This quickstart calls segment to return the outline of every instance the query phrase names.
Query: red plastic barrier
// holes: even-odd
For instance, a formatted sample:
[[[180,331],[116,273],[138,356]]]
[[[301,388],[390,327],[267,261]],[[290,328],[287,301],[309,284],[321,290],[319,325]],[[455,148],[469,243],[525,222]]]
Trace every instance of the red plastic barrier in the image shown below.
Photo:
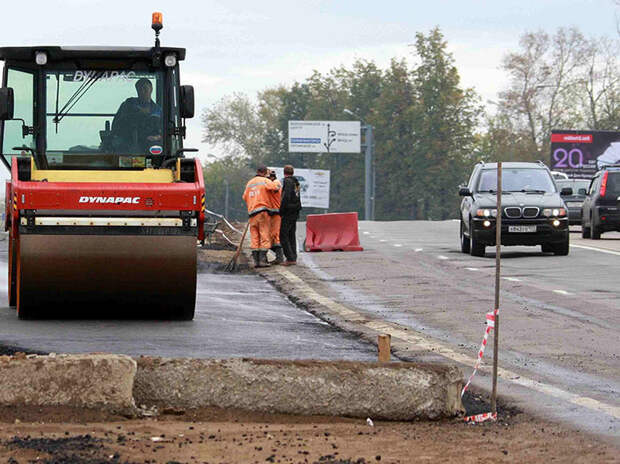
[[[313,252],[316,251],[364,251],[360,245],[358,231],[358,217],[357,213],[332,213],[330,214],[308,215],[306,221],[306,232],[305,251]]]

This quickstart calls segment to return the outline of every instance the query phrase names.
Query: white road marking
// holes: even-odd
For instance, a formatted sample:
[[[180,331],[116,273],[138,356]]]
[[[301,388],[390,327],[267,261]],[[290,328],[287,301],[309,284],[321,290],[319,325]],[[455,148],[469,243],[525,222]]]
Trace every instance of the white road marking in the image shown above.
[[[438,255],[437,258],[441,260],[448,260],[449,258],[445,256],[441,255]]]
[[[417,248],[413,251],[418,252],[424,251],[423,250],[423,248]]]
[[[397,247],[402,247],[402,244],[395,244],[392,246]]]
[[[577,245],[571,244],[570,247],[578,248],[605,253],[620,256],[620,252],[611,250],[608,250],[600,248],[581,245]]]
[[[552,291],[555,293],[557,293],[563,295],[572,295],[574,294],[567,291],[559,289],[556,289]]]
[[[385,239],[380,239],[380,242],[387,242],[387,240]]]
[[[519,282],[521,282],[521,280],[517,278],[513,277],[502,277],[502,279],[510,281]]]
[[[464,269],[471,271],[477,271],[481,270],[479,268],[471,267],[467,267]]]
[[[363,234],[367,235],[370,233],[367,231],[363,231]]]
[[[381,333],[388,333],[394,337],[410,343],[416,348],[434,352],[443,356],[455,362],[471,366],[477,362],[475,358],[455,351],[442,343],[422,335],[412,329],[404,330],[396,324],[380,321],[370,321],[361,314],[346,307],[318,293],[314,290],[300,278],[291,272],[281,267],[277,267],[276,271],[291,282],[296,284],[298,292],[311,298],[335,312],[348,321],[357,322],[366,327]],[[606,414],[620,420],[620,407],[607,404],[592,398],[577,395],[548,384],[543,383],[523,376],[507,369],[498,368],[498,376],[507,381],[569,402],[580,406]]]

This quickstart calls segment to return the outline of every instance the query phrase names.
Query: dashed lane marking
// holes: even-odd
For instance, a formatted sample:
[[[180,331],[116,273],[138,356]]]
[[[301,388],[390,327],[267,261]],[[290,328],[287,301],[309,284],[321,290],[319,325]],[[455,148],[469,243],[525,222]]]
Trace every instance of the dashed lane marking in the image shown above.
[[[378,241],[383,242],[387,242],[387,240],[385,239],[381,239]]]
[[[424,251],[423,250],[423,248],[417,248],[413,251],[418,252]]]
[[[567,291],[559,289],[556,289],[552,291],[557,294],[566,295],[572,295],[574,294]]]
[[[365,235],[369,235],[370,233],[367,231],[363,231],[364,236]]]
[[[596,247],[593,247],[581,245],[577,245],[571,244],[570,247],[573,248],[579,248],[609,254],[620,256],[620,252],[611,250],[604,249]]]
[[[471,271],[477,271],[481,270],[479,268],[471,267],[467,267],[464,269]]]
[[[521,279],[520,279],[513,277],[502,277],[502,279],[509,281],[517,282],[521,282]]]
[[[402,244],[395,244],[392,246],[397,247],[402,247]]]
[[[416,348],[434,352],[460,364],[471,366],[476,362],[475,358],[455,351],[443,343],[422,335],[412,329],[404,330],[399,325],[383,321],[370,321],[360,313],[354,311],[335,301],[318,293],[294,273],[278,266],[276,271],[296,286],[296,293],[306,296],[325,306],[348,322],[356,322],[379,333],[389,333],[392,337],[400,339],[411,344]],[[592,398],[577,395],[548,384],[543,383],[523,376],[507,369],[499,368],[498,373],[499,377],[514,384],[519,385],[586,408],[606,414],[620,420],[620,407],[607,404]]]
[[[445,256],[441,255],[438,255],[437,258],[441,260],[448,260],[449,258]]]

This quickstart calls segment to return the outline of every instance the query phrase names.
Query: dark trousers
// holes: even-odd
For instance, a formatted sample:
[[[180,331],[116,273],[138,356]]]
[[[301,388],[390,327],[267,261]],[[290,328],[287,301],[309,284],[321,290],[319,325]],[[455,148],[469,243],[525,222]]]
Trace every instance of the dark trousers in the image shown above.
[[[297,217],[290,217],[282,216],[280,232],[280,241],[287,261],[297,261],[296,244],[296,225]]]

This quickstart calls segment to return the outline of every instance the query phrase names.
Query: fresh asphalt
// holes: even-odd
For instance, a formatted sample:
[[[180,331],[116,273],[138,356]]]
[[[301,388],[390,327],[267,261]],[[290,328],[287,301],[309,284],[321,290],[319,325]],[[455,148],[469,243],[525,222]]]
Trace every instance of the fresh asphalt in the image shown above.
[[[64,353],[107,352],[134,356],[145,355],[168,357],[189,357],[222,359],[234,357],[247,357],[273,359],[376,360],[376,348],[332,327],[308,313],[297,308],[261,278],[254,275],[202,273],[198,275],[196,318],[190,322],[139,320],[44,320],[22,321],[17,318],[15,309],[7,306],[6,278],[7,274],[7,253],[4,245],[0,257],[0,344],[29,351]]]

